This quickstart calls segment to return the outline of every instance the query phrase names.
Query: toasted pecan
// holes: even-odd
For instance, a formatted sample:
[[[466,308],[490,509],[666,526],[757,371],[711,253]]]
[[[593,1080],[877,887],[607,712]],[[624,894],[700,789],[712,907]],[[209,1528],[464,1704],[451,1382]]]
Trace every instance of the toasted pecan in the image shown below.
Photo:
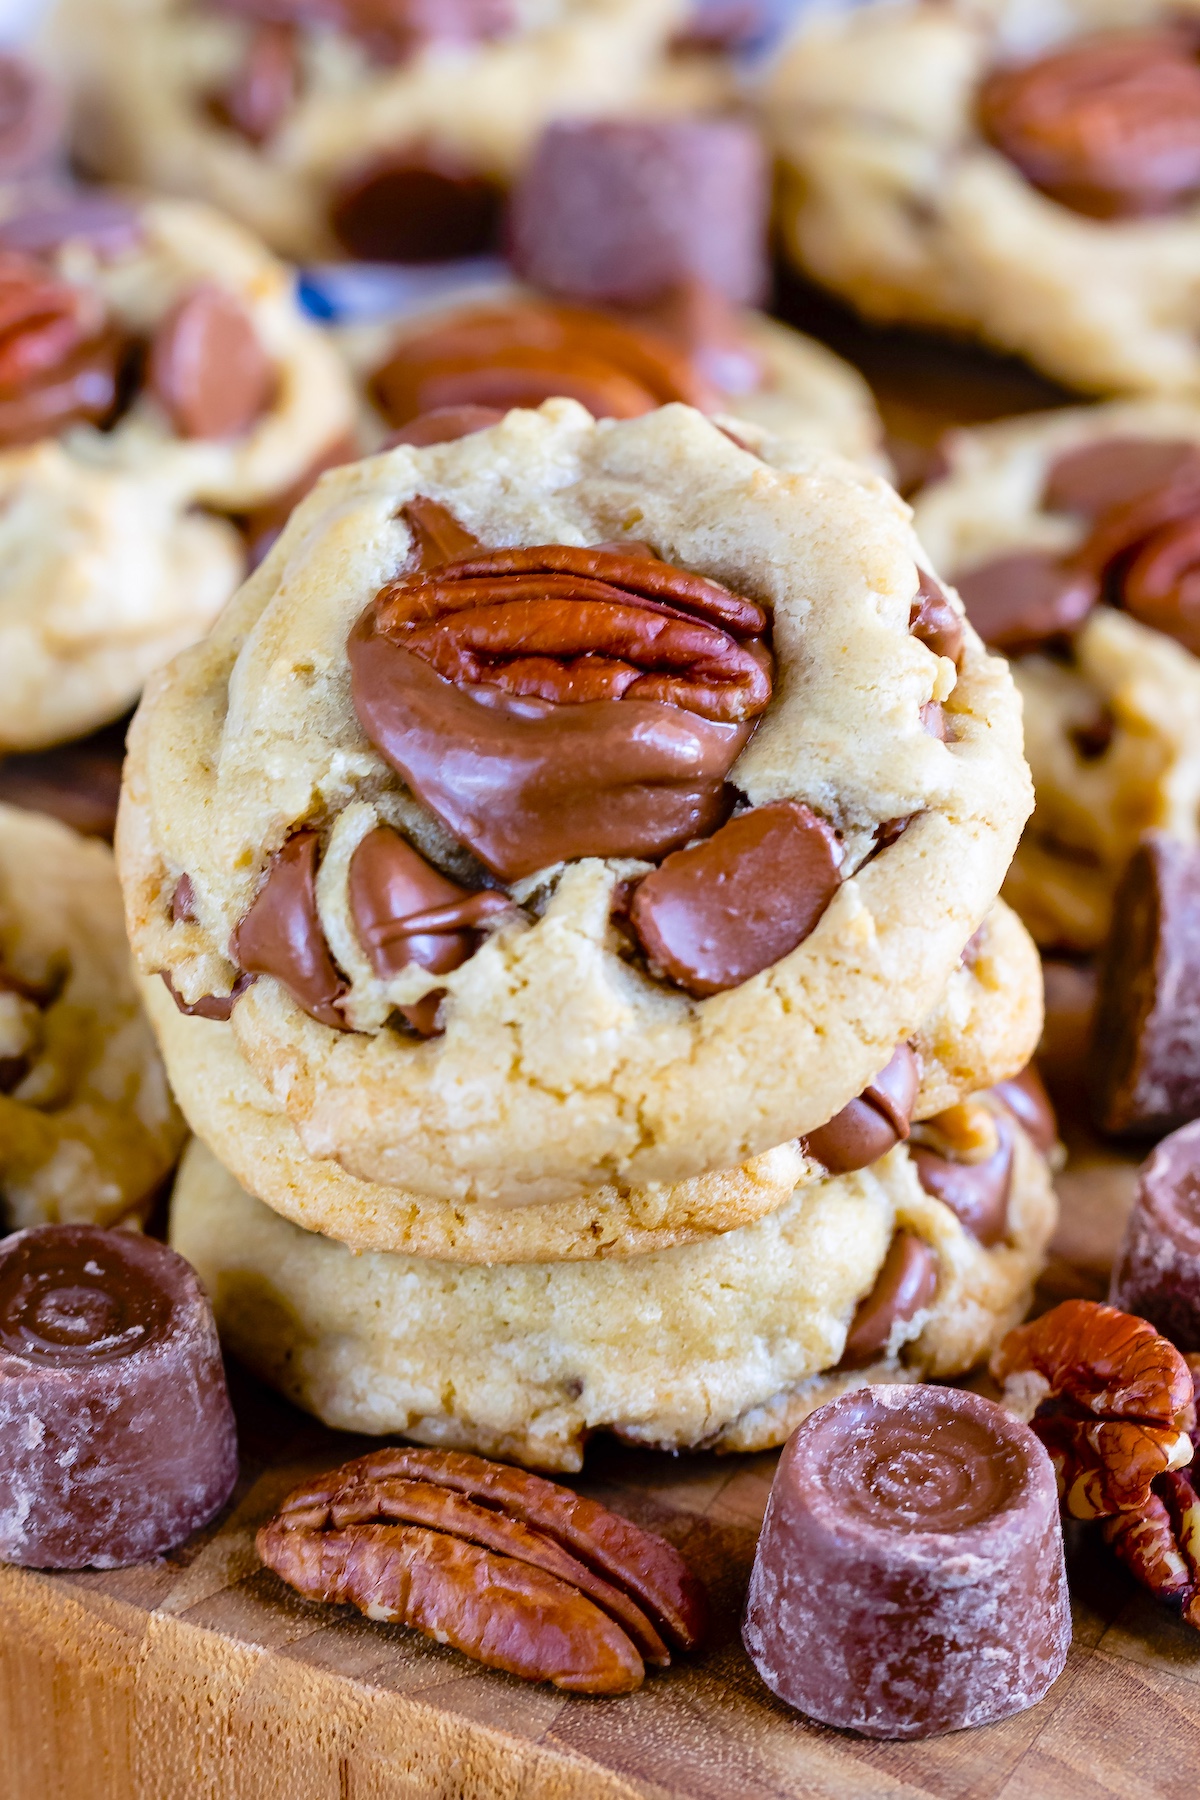
[[[1004,1385],[1006,1405],[1027,1415],[1054,1462],[1063,1503],[1070,1515],[1084,1520],[1143,1508],[1156,1478],[1185,1466],[1192,1458],[1191,1432],[1196,1420],[1192,1378],[1183,1356],[1147,1322],[1104,1304],[1076,1299],[1063,1303],[1041,1318],[1008,1334],[992,1359],[992,1375]]]

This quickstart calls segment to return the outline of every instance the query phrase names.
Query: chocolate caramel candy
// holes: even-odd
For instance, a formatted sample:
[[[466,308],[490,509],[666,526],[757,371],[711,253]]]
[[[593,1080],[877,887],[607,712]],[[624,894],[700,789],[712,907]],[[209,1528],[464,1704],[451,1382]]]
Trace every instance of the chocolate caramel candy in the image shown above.
[[[254,424],[270,403],[275,374],[249,314],[236,297],[215,286],[204,285],[193,290],[177,303],[155,333],[148,358],[147,386],[164,408],[180,437],[218,441],[242,434]]]
[[[1200,1352],[1200,1121],[1194,1121],[1164,1138],[1139,1170],[1138,1190],[1110,1287],[1109,1300],[1116,1307],[1147,1320],[1184,1353]]]
[[[348,255],[363,260],[407,264],[445,261],[487,253],[498,245],[503,195],[498,183],[448,150],[428,145],[411,145],[378,157],[341,180],[330,202],[330,224],[335,237]]]
[[[364,837],[351,858],[348,877],[349,902],[357,931],[376,974],[385,981],[412,964],[439,974],[451,971],[467,961],[479,942],[479,928],[513,906],[507,895],[491,890],[471,892],[446,878],[391,827],[378,826]],[[435,1033],[437,1009],[443,992],[439,989],[401,1010],[412,1026],[426,1037]]]
[[[639,882],[630,909],[631,925],[653,969],[694,996],[704,997],[741,984],[791,953],[811,933],[840,884],[840,851],[831,828],[804,804],[782,800],[740,814],[702,842],[669,855],[659,869]]]
[[[895,1232],[871,1292],[860,1301],[850,1325],[838,1370],[864,1369],[888,1352],[897,1325],[907,1325],[935,1300],[938,1282],[938,1262],[935,1250],[913,1232],[902,1229]]]
[[[348,1028],[336,1004],[347,991],[329,952],[317,910],[316,883],[319,843],[317,832],[306,829],[295,832],[272,857],[259,890],[233,934],[230,945],[230,956],[247,975],[268,974],[280,981],[308,1014],[322,1023],[339,1030]]]
[[[1059,1142],[1058,1124],[1054,1108],[1038,1068],[1031,1062],[1018,1075],[996,1083],[989,1091],[1013,1116],[1041,1155],[1049,1155]]]
[[[915,1055],[907,1044],[901,1044],[871,1084],[826,1124],[808,1133],[803,1142],[807,1154],[822,1164],[830,1174],[843,1174],[867,1166],[909,1137],[909,1124],[919,1085],[919,1074]]]
[[[1079,38],[1030,63],[994,72],[981,87],[977,109],[982,130],[1034,185],[1063,206],[1097,219],[1159,216],[1179,210],[1200,191],[1200,66],[1195,35],[1184,28],[1114,32]]]
[[[1040,550],[1006,553],[955,577],[968,619],[987,645],[1012,656],[1075,632],[1101,597],[1097,576]]]
[[[1089,1062],[1090,1097],[1094,1119],[1101,1130],[1117,1136],[1160,1136],[1200,1115],[1200,852],[1154,832],[1136,850],[1115,893],[1110,934],[1101,959]]]
[[[761,140],[751,127],[733,118],[617,119],[555,122],[546,129],[512,198],[509,223],[511,259],[519,274],[545,292],[585,302],[634,306],[651,305],[681,283],[698,278],[738,304],[758,303],[768,283],[766,228],[769,172]]]
[[[214,1515],[230,1496],[238,1470],[236,1436],[211,1309],[193,1269],[167,1246],[127,1231],[83,1225],[49,1225],[18,1232],[0,1243],[0,1558],[34,1567],[117,1567],[145,1560],[177,1544]]]
[[[1050,1459],[1030,1429],[993,1402],[972,1393],[928,1385],[859,1388],[811,1414],[787,1443],[777,1469],[753,1566],[743,1628],[745,1646],[762,1679],[787,1704],[823,1723],[881,1738],[919,1738],[994,1721],[1023,1710],[1042,1699],[1066,1663],[1071,1626],[1056,1482]]]

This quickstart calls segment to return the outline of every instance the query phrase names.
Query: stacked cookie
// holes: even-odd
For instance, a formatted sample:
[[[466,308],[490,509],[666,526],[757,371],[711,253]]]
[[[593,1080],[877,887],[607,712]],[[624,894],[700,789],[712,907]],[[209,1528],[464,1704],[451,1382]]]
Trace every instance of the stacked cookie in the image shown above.
[[[1045,1106],[1019,1075],[1041,1025],[1037,954],[997,893],[1030,805],[1015,689],[936,580],[901,504],[882,482],[820,451],[776,469],[686,405],[598,422],[572,401],[554,400],[438,445],[403,446],[324,476],[207,640],[153,679],[132,729],[117,844],[131,939],[172,1083],[197,1137],[174,1196],[173,1240],[204,1276],[231,1344],[246,1360],[329,1421],[573,1468],[589,1432],[606,1426],[645,1444],[765,1446],[839,1384],[966,1370],[1022,1311],[1053,1221]]]

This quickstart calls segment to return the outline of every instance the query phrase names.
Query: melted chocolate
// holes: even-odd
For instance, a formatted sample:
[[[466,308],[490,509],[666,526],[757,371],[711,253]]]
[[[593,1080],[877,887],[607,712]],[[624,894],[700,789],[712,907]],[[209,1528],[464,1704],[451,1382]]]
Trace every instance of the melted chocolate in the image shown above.
[[[493,873],[508,883],[559,861],[588,856],[632,856],[655,860],[697,837],[706,837],[722,822],[732,802],[724,780],[755,726],[717,723],[665,703],[620,700],[565,705],[484,688],[460,688],[376,630],[374,608],[368,608],[351,632],[348,648],[355,711],[370,741],[459,841],[467,844]]]
[[[941,586],[932,576],[922,570],[917,594],[910,609],[909,631],[935,654],[946,657],[957,665],[963,645],[963,623]]]
[[[1029,1428],[979,1395],[935,1386],[857,1389],[813,1413],[790,1440],[779,1462],[752,1573],[743,1631],[746,1648],[766,1684],[787,1703],[825,1723],[882,1738],[918,1738],[1003,1718],[1037,1703],[1063,1669],[1072,1635],[1055,1477],[1049,1459]]]
[[[1033,550],[1003,554],[957,577],[957,585],[970,622],[988,646],[1012,655],[1067,636],[1078,629],[1099,599],[1099,583],[1090,572],[1070,565],[1045,552]]]
[[[177,303],[156,331],[148,356],[147,385],[169,416],[176,431],[186,439],[217,440],[240,436],[253,425],[270,404],[275,384],[275,373],[248,312],[236,298],[216,286],[199,286]]]
[[[116,1566],[144,1560],[180,1541],[224,1504],[237,1474],[236,1440],[211,1312],[195,1275],[173,1251],[131,1232],[58,1224],[17,1233],[0,1245],[0,1555],[20,1563],[51,1567]]]
[[[919,1087],[919,1072],[915,1055],[907,1044],[901,1044],[872,1084],[823,1126],[807,1134],[803,1141],[806,1153],[822,1164],[830,1174],[843,1174],[870,1165],[909,1136],[909,1123]]]
[[[479,943],[479,926],[512,908],[507,896],[488,889],[472,893],[439,874],[398,832],[381,825],[366,835],[350,859],[348,886],[350,908],[359,937],[380,980],[387,980],[411,964],[437,973],[448,972],[468,960]],[[441,989],[400,1011],[422,1035],[432,1035]]]
[[[894,1326],[907,1323],[935,1299],[938,1285],[938,1260],[932,1248],[909,1230],[896,1231],[871,1292],[859,1303],[849,1329],[839,1369],[850,1370],[866,1367],[886,1354]]]
[[[1200,1352],[1200,1122],[1194,1121],[1165,1138],[1141,1168],[1136,1198],[1113,1277],[1109,1297],[1113,1305],[1146,1319],[1185,1353]]]
[[[910,1152],[918,1177],[925,1191],[950,1209],[963,1227],[986,1248],[1001,1242],[1006,1235],[1013,1166],[1013,1133],[1007,1121],[997,1118],[998,1145],[992,1155],[983,1161],[972,1163],[947,1158],[924,1146],[914,1146]]]
[[[1200,655],[1200,514],[1160,528],[1145,541],[1125,571],[1120,595],[1124,609],[1141,622],[1168,635],[1194,655]]]
[[[235,929],[230,946],[230,957],[247,973],[274,976],[306,1012],[319,1022],[340,1030],[349,1029],[337,1005],[347,990],[331,958],[319,919],[315,885],[320,839],[315,831],[304,829],[293,834],[271,859],[263,881],[247,913]]]
[[[198,1017],[219,1022],[228,1021],[238,1000],[257,979],[257,975],[244,973],[239,975],[228,995],[203,995],[192,1002],[185,1001],[176,988],[169,973],[163,969],[158,972],[179,1012],[188,1017]]]
[[[361,260],[412,263],[437,262],[484,254],[498,245],[503,195],[497,184],[448,152],[414,145],[377,159],[342,182],[331,202],[330,222],[335,237],[348,254]]]
[[[783,800],[751,810],[729,821],[706,841],[675,853],[638,885],[632,900],[630,924],[653,969],[698,998],[739,985],[787,956],[812,932],[840,884],[840,850],[831,828],[804,804]]]
[[[1031,1063],[1017,1076],[994,1084],[990,1094],[1006,1107],[1041,1154],[1048,1155],[1058,1144],[1058,1127],[1054,1108],[1036,1066]]]

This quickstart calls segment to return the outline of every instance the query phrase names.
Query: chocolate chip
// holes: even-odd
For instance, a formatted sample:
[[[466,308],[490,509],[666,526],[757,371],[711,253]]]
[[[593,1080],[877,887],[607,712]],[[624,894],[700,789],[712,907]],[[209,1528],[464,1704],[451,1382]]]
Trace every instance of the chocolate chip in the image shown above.
[[[245,432],[269,406],[274,386],[274,372],[248,312],[235,297],[214,285],[195,288],[177,303],[155,332],[148,359],[147,384],[167,413],[175,430],[184,438],[210,440],[231,438]]]
[[[202,995],[193,1002],[186,1002],[176,988],[170,976],[165,970],[158,971],[179,1013],[189,1017],[198,1017],[213,1021],[224,1022],[229,1020],[236,1002],[258,978],[255,974],[241,973],[228,995]]]
[[[947,1158],[924,1146],[914,1146],[910,1153],[920,1182],[924,1190],[954,1213],[966,1231],[985,1247],[992,1247],[1006,1235],[1013,1160],[1013,1140],[1011,1128],[1003,1119],[997,1119],[998,1144],[992,1155],[981,1162],[970,1163]]]
[[[311,1017],[342,1031],[349,1027],[335,1004],[347,991],[331,958],[318,915],[315,886],[319,844],[317,832],[305,828],[292,835],[270,860],[264,880],[244,917],[235,929],[230,944],[231,957],[243,971],[275,977]]]
[[[729,821],[705,841],[671,855],[637,887],[631,909],[632,928],[652,965],[689,993],[700,998],[739,985],[787,956],[812,932],[840,884],[838,844],[830,827],[803,803],[782,800],[749,811]]]
[[[847,1104],[828,1123],[808,1133],[803,1141],[806,1152],[832,1174],[845,1174],[872,1164],[909,1136],[909,1123],[919,1087],[919,1072],[915,1055],[908,1044],[900,1044],[883,1070],[861,1094]]]
[[[1087,721],[1071,727],[1069,733],[1070,739],[1081,759],[1086,762],[1097,761],[1110,747],[1114,737],[1116,721],[1110,708],[1103,707]]]
[[[917,594],[910,608],[909,631],[935,654],[946,657],[957,664],[963,644],[963,623],[938,581],[922,569]]]
[[[1200,852],[1155,832],[1135,852],[1115,894],[1111,931],[1100,963],[1098,1000],[1092,1034],[1090,1069],[1092,1108],[1099,1129],[1119,1136],[1158,1136],[1200,1115]]]
[[[1071,566],[1043,551],[1020,551],[999,556],[957,577],[957,586],[971,624],[989,646],[1013,655],[1076,631],[1099,599],[1099,584],[1091,574]]]
[[[994,1084],[990,1092],[1015,1118],[1037,1150],[1043,1155],[1049,1154],[1058,1143],[1058,1126],[1053,1106],[1036,1066],[1031,1063],[1018,1075]]]
[[[1196,444],[1185,441],[1118,437],[1085,444],[1062,453],[1048,468],[1041,504],[1049,510],[1075,512],[1094,520],[1103,513],[1167,484],[1184,468],[1195,464],[1200,452]]]
[[[332,197],[329,217],[335,237],[350,255],[366,261],[385,261],[406,264],[444,261],[483,254],[497,247],[503,194],[497,184],[447,151],[413,146],[377,159],[344,180]]]
[[[938,1282],[938,1259],[930,1246],[909,1230],[896,1231],[873,1289],[858,1305],[838,1369],[851,1370],[868,1366],[886,1352],[893,1329],[899,1323],[907,1323],[935,1299]]]
[[[175,886],[170,904],[170,915],[173,923],[198,923],[197,915],[194,910],[194,889],[190,876],[185,872],[180,877]]]
[[[732,118],[563,120],[547,127],[513,196],[510,212],[511,257],[519,274],[543,291],[584,301],[631,306],[653,305],[681,283],[698,278],[738,304],[757,304],[768,287],[766,228],[769,173],[760,137],[749,125]]]

